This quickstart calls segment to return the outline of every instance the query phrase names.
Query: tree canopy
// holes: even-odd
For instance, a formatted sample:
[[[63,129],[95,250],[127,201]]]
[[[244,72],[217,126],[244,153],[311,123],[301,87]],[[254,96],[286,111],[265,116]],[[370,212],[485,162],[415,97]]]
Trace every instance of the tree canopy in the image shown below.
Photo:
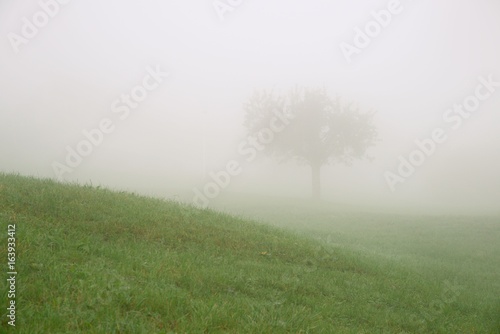
[[[245,104],[245,125],[250,135],[258,138],[263,129],[267,128],[279,114],[284,115],[290,120],[285,126],[274,131],[273,140],[265,144],[265,151],[282,161],[291,159],[311,166],[312,176],[313,197],[320,198],[320,169],[323,165],[333,163],[351,164],[353,160],[366,157],[366,150],[377,142],[377,132],[373,122],[374,112],[361,113],[352,103],[343,103],[339,97],[331,98],[324,89],[308,89],[295,87],[287,95],[281,96],[275,94],[271,91],[256,91]]]

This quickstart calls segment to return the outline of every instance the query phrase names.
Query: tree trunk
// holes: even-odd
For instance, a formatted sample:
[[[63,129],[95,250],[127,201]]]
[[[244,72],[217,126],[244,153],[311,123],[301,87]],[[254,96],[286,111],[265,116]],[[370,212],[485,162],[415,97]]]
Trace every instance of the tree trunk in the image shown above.
[[[321,164],[319,163],[311,163],[311,167],[312,185],[312,199],[316,201],[320,200],[321,196],[320,175],[321,168]]]

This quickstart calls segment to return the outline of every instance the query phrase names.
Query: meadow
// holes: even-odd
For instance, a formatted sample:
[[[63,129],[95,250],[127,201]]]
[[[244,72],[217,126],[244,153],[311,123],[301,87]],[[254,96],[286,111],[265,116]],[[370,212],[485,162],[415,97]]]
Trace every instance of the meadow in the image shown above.
[[[16,312],[15,327],[9,324],[7,307],[10,301],[8,284],[5,279],[0,282],[2,313],[0,332],[34,333],[500,333],[500,221],[498,217],[478,216],[435,216],[368,212],[329,204],[245,198],[221,202],[216,209],[199,209],[179,203],[96,187],[57,183],[53,181],[0,173],[0,258],[4,259],[4,275],[7,279],[8,225],[15,225]]]

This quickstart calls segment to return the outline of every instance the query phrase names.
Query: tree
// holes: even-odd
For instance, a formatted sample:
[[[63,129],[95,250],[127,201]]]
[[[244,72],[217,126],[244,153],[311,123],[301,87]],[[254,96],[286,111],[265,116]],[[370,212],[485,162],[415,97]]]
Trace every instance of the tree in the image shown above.
[[[321,194],[320,185],[321,167],[326,164],[335,163],[342,163],[350,165],[354,159],[366,158],[366,149],[377,142],[377,132],[373,122],[374,113],[360,113],[351,103],[343,104],[339,97],[334,99],[330,98],[324,89],[309,89],[293,88],[287,96],[277,96],[271,91],[256,91],[244,105],[245,115],[245,120],[244,124],[250,135],[260,140],[266,146],[264,151],[282,161],[292,159],[310,166],[311,170],[312,194],[313,199],[320,199]],[[265,129],[269,134],[269,129],[273,131],[272,141],[268,137],[264,140]],[[290,120],[277,126],[279,119]]]

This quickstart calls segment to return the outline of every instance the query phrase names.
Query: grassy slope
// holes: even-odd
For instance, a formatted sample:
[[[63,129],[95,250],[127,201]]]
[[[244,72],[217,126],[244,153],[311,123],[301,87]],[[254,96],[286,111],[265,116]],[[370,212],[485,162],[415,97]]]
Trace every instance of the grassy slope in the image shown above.
[[[491,313],[480,312],[462,296],[445,296],[447,287],[441,282],[432,280],[389,262],[375,261],[347,249],[321,243],[281,230],[206,210],[199,210],[169,202],[101,189],[57,184],[51,181],[0,174],[0,258],[6,259],[7,224],[17,224],[17,330],[21,333],[283,333],[400,333],[408,332],[477,333],[494,332],[495,320]],[[7,304],[7,288],[5,279],[0,282],[3,310]],[[437,311],[427,309],[441,294],[446,300]],[[0,331],[8,328],[5,312],[1,318]]]
[[[478,318],[492,324],[490,329],[482,329],[486,332],[500,333],[500,215],[443,215],[419,213],[415,210],[410,213],[400,214],[371,211],[366,211],[362,208],[326,202],[316,203],[294,199],[270,198],[234,194],[231,196],[219,197],[214,207],[278,226],[297,231],[333,246],[354,251],[360,255],[372,257],[372,261],[388,263],[413,272],[412,278],[443,282],[447,288],[428,305],[424,305],[415,319],[421,323],[421,328],[428,329],[429,319],[440,317],[443,312],[440,308],[443,304],[448,305],[446,294],[452,289]]]

